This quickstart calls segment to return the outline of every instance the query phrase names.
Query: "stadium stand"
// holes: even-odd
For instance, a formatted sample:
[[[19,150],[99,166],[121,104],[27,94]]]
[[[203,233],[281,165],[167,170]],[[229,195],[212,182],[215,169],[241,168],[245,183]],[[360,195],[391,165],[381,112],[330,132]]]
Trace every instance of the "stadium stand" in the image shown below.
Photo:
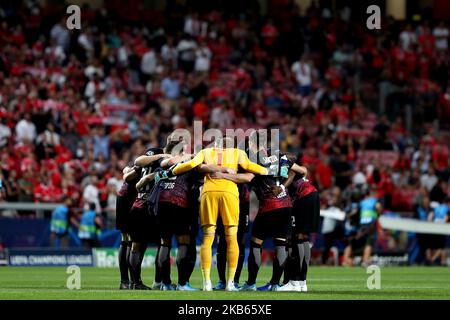
[[[320,189],[323,208],[328,207],[336,187],[342,196],[335,205],[344,209],[350,200],[351,189],[360,184],[376,190],[387,211],[414,212],[425,197],[442,204],[450,194],[450,150],[449,26],[425,17],[411,24],[389,18],[383,18],[383,32],[366,30],[348,7],[329,8],[312,3],[301,16],[296,1],[274,1],[270,21],[258,12],[257,1],[241,1],[238,7],[218,1],[208,1],[208,6],[184,6],[178,1],[169,1],[163,11],[141,7],[140,1],[131,1],[127,7],[119,6],[118,1],[105,1],[105,7],[95,8],[83,5],[83,29],[70,31],[64,27],[65,8],[58,4],[43,6],[35,1],[9,1],[0,3],[0,177],[3,187],[0,192],[0,202],[56,203],[69,196],[77,208],[82,208],[87,196],[86,187],[91,186],[106,220],[113,220],[115,197],[121,182],[121,169],[149,148],[163,145],[169,133],[178,127],[192,130],[193,120],[202,120],[205,128],[280,128],[283,150],[302,155],[300,162],[310,168],[309,179]],[[34,210],[15,212],[8,213],[17,217],[34,216]],[[94,186],[89,182],[93,175],[100,177]],[[344,10],[354,16],[350,20],[343,14]],[[325,18],[328,11],[334,18]]]

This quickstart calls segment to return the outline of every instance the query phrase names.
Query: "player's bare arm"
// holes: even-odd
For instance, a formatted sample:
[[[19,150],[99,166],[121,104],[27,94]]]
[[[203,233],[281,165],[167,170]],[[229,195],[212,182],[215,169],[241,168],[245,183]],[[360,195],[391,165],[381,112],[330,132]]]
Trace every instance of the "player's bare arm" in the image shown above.
[[[173,165],[186,161],[191,160],[193,156],[192,154],[185,154],[181,155],[177,155],[169,158],[167,158],[161,161],[161,165],[159,165],[163,168],[168,168]]]
[[[129,182],[137,178],[138,177],[138,173],[137,171],[138,167],[134,166],[136,167],[129,168],[131,167],[125,167],[123,171],[124,172],[123,177],[123,179],[127,182]]]
[[[141,189],[150,183],[154,179],[155,173],[151,173],[146,175],[145,175],[140,179],[136,185],[136,189]]]
[[[291,169],[291,170],[288,171],[288,177],[282,184],[282,185],[274,187],[272,193],[274,196],[278,196],[279,194],[283,192],[291,185],[294,180],[296,173],[295,171]]]
[[[300,175],[304,177],[306,177],[308,172],[307,168],[305,166],[301,166],[297,164],[294,163],[290,169],[291,170]]]
[[[135,160],[134,164],[135,166],[144,167],[151,165],[154,162],[162,158],[166,157],[170,157],[172,155],[164,154],[158,154],[156,155],[149,156],[145,155],[140,156]]]

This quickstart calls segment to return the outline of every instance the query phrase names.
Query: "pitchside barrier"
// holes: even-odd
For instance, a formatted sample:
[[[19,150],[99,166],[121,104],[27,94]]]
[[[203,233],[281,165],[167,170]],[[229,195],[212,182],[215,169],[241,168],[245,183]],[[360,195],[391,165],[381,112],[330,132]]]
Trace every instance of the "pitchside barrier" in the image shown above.
[[[117,248],[120,242],[120,233],[115,230],[104,231],[101,237],[103,247],[91,249],[76,247],[80,245],[76,240],[76,232],[71,232],[70,248],[47,247],[49,232],[49,219],[42,219],[0,218],[0,265],[23,266],[67,266],[72,265],[106,267],[118,267]],[[450,224],[441,224],[407,218],[395,217],[387,214],[380,217],[379,224],[383,229],[416,233],[450,235]],[[345,212],[337,208],[330,208],[325,210],[321,210],[320,214],[324,219],[322,226],[322,233],[326,233],[327,228],[332,228],[337,222],[345,220]],[[0,209],[6,209],[39,211],[50,210],[59,204],[46,204],[0,203]],[[374,257],[374,262],[383,265],[389,265],[406,264],[408,260],[408,254],[403,252],[394,256],[387,254]],[[145,267],[154,267],[156,248],[148,248],[143,263]],[[264,252],[264,256],[268,257],[266,261],[270,263],[271,253]],[[172,262],[175,258],[176,251],[175,244],[172,253]],[[2,243],[10,249],[1,249]],[[270,245],[264,247],[269,249]]]
[[[417,233],[429,234],[446,235],[450,235],[450,223],[438,223],[418,220],[409,218],[397,217],[382,215],[379,219],[379,223],[383,229],[398,231],[412,232]],[[325,218],[328,218],[333,220],[342,221],[345,219],[345,212],[336,208],[332,208],[334,209],[321,210],[320,215]]]

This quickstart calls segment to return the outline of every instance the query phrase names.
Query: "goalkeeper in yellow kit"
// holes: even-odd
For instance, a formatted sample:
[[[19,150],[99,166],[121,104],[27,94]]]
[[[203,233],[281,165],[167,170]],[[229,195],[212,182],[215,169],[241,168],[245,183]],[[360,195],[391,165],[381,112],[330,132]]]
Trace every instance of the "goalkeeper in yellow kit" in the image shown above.
[[[225,229],[225,236],[227,244],[227,261],[228,267],[226,291],[236,291],[233,281],[238,261],[239,251],[237,240],[237,232],[239,217],[239,195],[236,183],[226,179],[221,179],[213,178],[206,173],[200,201],[200,221],[203,231],[203,238],[200,255],[203,280],[203,291],[212,291],[212,286],[210,275],[212,260],[212,245],[214,241],[216,225],[219,213]],[[269,174],[268,169],[250,161],[246,153],[240,149],[221,147],[226,145],[225,142],[232,143],[229,138],[218,140],[215,147],[203,149],[191,160],[177,165],[170,170],[161,172],[155,179],[158,180],[181,174],[185,172],[193,169],[203,164],[217,167],[217,171],[227,172],[227,170],[236,172],[239,166],[243,169],[252,173],[265,175]]]

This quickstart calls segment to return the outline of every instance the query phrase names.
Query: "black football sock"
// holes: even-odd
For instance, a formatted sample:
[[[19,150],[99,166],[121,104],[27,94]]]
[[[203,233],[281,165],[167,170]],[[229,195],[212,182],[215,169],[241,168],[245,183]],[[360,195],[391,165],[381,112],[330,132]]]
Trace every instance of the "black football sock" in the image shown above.
[[[261,245],[256,243],[252,241],[250,247],[250,251],[248,261],[248,276],[247,285],[251,285],[255,284],[257,276],[261,263]]]
[[[240,277],[244,262],[245,256],[245,233],[242,234],[242,235],[238,232],[239,255],[238,262],[235,275],[234,280],[235,283],[239,283]]]
[[[303,240],[298,240],[297,243],[298,256],[298,260],[296,262],[298,263],[295,268],[295,279],[302,280],[301,277],[302,277],[303,269],[304,264],[303,263],[305,257],[304,242]]]
[[[217,263],[217,269],[220,282],[221,281],[226,284],[226,275],[227,245],[225,239],[225,237],[222,233],[219,237],[217,247],[216,259]]]
[[[276,254],[275,253],[275,258],[273,262],[273,268],[272,277],[270,281],[271,285],[279,284],[285,265],[287,258],[286,245],[285,241],[283,241],[275,239],[274,241]]]
[[[186,266],[186,272],[187,280],[189,283],[189,280],[195,268],[197,257],[196,237],[191,237],[190,241],[191,241],[188,247],[188,262]]]
[[[182,286],[184,286],[188,281],[188,275],[187,273],[189,269],[188,245],[189,244],[179,244],[178,246],[176,262],[177,263],[178,277],[178,284]]]
[[[154,282],[159,283],[161,283],[162,279],[161,273],[161,269],[158,265],[158,258],[160,251],[161,245],[159,245],[157,249],[155,263],[155,275]]]
[[[284,270],[283,284],[287,283],[291,280],[293,280],[293,273],[295,265],[296,256],[298,256],[298,250],[296,246],[295,245],[295,249],[290,242],[286,248],[287,256],[286,264]]]
[[[161,245],[158,255],[157,259],[158,263],[158,268],[160,268],[162,283],[167,285],[171,284],[170,273],[170,252],[171,248],[169,246]],[[167,263],[169,263],[169,268],[167,268]]]
[[[128,241],[128,243],[126,251],[126,258],[127,266],[129,274],[130,282],[133,283],[134,283],[134,281],[132,269],[130,262],[130,258],[131,252],[132,242],[130,241]]]
[[[310,242],[308,241],[303,243],[305,255],[304,256],[304,260],[302,266],[301,275],[301,279],[299,280],[305,281],[307,277],[307,274],[311,256],[311,249]]]
[[[128,245],[128,241],[122,241],[119,247],[118,252],[118,258],[120,273],[122,283],[123,282],[127,282],[129,281],[128,268],[127,255]]]
[[[132,270],[133,278],[134,283],[140,283],[141,281],[141,270],[142,256],[141,251],[138,246],[138,248],[132,248],[130,255],[130,265]]]

